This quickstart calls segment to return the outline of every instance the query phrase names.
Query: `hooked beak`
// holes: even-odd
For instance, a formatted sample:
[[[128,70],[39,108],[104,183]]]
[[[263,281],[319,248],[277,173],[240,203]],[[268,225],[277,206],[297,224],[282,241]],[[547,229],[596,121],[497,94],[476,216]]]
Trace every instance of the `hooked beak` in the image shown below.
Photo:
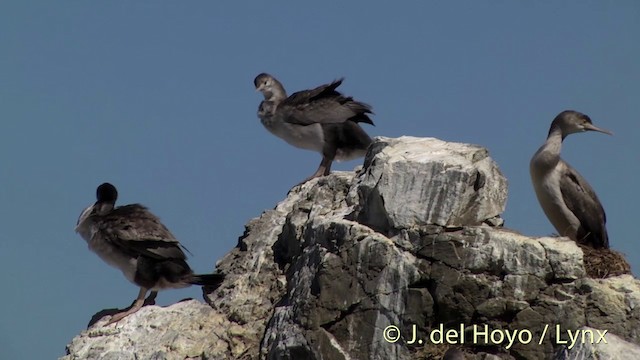
[[[613,133],[609,131],[595,126],[596,125],[590,124],[585,124],[585,130],[590,131],[595,131],[610,135],[613,135]]]

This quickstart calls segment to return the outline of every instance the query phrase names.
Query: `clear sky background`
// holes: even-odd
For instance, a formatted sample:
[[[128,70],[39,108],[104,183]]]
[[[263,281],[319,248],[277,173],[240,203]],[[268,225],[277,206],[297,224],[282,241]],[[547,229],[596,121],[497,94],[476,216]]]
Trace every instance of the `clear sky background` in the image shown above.
[[[189,263],[198,272],[211,272],[216,261],[235,246],[246,222],[283,199],[290,187],[315,171],[320,160],[319,154],[294,148],[265,131],[255,114],[262,96],[253,89],[253,77],[267,71],[282,81],[289,93],[347,77],[340,90],[373,106],[375,127],[363,125],[372,136],[418,136],[485,145],[509,181],[506,226],[531,236],[549,235],[555,231],[540,209],[529,179],[528,160],[545,139],[551,120],[563,109],[576,109],[589,115],[597,125],[615,132],[615,136],[593,133],[573,135],[566,140],[562,155],[593,185],[607,212],[611,247],[626,254],[636,274],[640,266],[637,229],[640,134],[640,1],[515,2],[511,1],[389,2],[359,2],[329,1],[281,6],[272,2],[154,1],[3,1],[0,5],[0,211],[2,222],[0,245],[0,359],[46,359],[63,355],[67,343],[86,326],[92,315],[101,309],[128,306],[139,290],[87,249],[86,244],[73,230],[80,211],[95,201],[95,187],[105,181],[113,182],[120,191],[120,204],[138,202],[149,206],[193,254]],[[160,293],[158,303],[165,306],[186,297],[202,298],[199,287]],[[335,165],[334,169],[349,170],[363,162],[359,160]]]

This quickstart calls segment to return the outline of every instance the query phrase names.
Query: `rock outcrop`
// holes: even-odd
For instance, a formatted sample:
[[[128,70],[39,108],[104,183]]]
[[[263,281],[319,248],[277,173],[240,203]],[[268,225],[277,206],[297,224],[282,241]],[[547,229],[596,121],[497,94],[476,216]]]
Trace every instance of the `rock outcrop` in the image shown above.
[[[66,359],[440,359],[447,350],[465,353],[466,359],[572,359],[585,358],[638,359],[640,339],[640,282],[629,275],[594,280],[586,276],[582,250],[567,238],[531,238],[500,227],[507,194],[507,182],[485,149],[471,145],[442,142],[438,140],[403,137],[398,139],[378,138],[369,150],[363,168],[356,173],[335,173],[294,188],[280,204],[249,222],[237,246],[216,265],[228,277],[219,289],[204,294],[207,305],[192,300],[164,308],[148,306],[114,326],[102,328],[105,318],[72,340]]]

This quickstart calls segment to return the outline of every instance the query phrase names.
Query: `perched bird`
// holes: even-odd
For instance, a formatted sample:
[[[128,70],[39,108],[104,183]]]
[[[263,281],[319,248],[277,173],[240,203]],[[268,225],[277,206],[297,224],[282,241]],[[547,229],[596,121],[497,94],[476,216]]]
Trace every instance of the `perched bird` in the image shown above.
[[[595,131],[611,135],[609,131],[594,126],[590,118],[586,115],[575,111],[567,110],[558,114],[552,123],[546,141],[533,156],[530,163],[530,172],[534,188],[538,199],[545,214],[561,236],[566,236],[579,243],[588,245],[594,248],[609,248],[605,211],[593,189],[581,175],[560,157],[562,141],[570,134],[588,131]]]
[[[351,97],[345,97],[335,89],[342,83],[342,78],[329,84],[322,85],[314,89],[297,92],[288,97],[284,88],[280,82],[269,74],[261,73],[254,80],[254,84],[257,90],[263,93],[265,100],[259,105],[258,116],[266,129],[295,147],[316,151],[322,154],[323,158],[316,172],[301,183],[303,183],[313,178],[328,175],[332,164],[333,160],[348,160],[364,156],[368,147],[372,141],[368,134],[362,129],[358,123],[367,123],[373,125],[373,121],[369,118],[368,114],[372,114],[371,107],[364,103],[356,101]]]
[[[202,285],[218,287],[224,279],[224,275],[218,274],[195,275],[185,260],[186,256],[180,243],[158,218],[145,207],[139,204],[134,204],[116,207],[117,191],[111,183],[103,183],[97,189],[97,201],[82,212],[79,218],[75,229],[88,244],[88,248],[109,264],[121,270],[127,279],[140,287],[139,294],[130,308],[114,315],[106,325],[114,323],[139,310],[145,303],[146,292],[151,291],[146,303],[153,303],[158,291],[169,288],[182,288],[192,285]]]

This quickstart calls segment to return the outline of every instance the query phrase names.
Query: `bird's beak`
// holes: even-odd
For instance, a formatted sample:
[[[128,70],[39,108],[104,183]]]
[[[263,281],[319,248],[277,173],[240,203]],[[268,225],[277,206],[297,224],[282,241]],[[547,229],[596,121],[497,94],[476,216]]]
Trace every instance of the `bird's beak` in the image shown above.
[[[260,86],[256,87],[256,91],[258,91],[258,92],[263,90],[264,86],[262,85],[258,85]]]
[[[613,133],[607,130],[599,128],[592,124],[587,124],[589,123],[585,124],[585,130],[590,131],[595,131],[610,135],[613,135]]]

